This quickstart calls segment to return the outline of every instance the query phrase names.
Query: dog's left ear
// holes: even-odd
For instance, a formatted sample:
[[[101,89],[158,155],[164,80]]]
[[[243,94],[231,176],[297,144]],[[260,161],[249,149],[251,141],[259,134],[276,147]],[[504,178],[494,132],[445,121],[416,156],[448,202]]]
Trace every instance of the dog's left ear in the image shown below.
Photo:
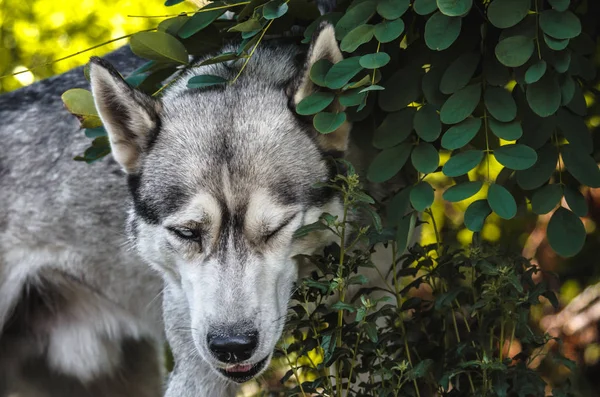
[[[97,110],[109,137],[113,156],[128,174],[134,174],[139,171],[141,159],[157,132],[161,105],[159,101],[131,87],[109,63],[97,57],[91,57],[90,62],[90,76],[92,92]]]
[[[340,62],[343,58],[336,39],[334,26],[327,22],[322,22],[316,30],[306,58],[305,65],[297,79],[294,82],[289,93],[292,104],[294,108],[304,99],[320,88],[311,81],[309,73],[312,67],[317,61],[324,59],[329,61],[334,64]],[[331,152],[344,152],[347,148],[350,129],[350,123],[346,122],[336,130],[328,134],[319,134],[317,138],[319,144],[324,151]],[[328,111],[343,111],[344,109],[336,100]]]

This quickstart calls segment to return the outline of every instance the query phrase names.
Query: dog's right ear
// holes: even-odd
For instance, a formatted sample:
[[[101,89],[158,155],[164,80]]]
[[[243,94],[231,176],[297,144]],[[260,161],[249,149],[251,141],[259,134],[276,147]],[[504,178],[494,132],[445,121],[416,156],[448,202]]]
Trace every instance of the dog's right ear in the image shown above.
[[[156,134],[159,123],[159,115],[161,105],[159,101],[131,87],[114,68],[111,64],[97,57],[91,57],[90,62],[90,76],[92,92],[97,110],[109,137],[112,152],[115,159],[127,173],[134,174],[139,171],[141,158]]]

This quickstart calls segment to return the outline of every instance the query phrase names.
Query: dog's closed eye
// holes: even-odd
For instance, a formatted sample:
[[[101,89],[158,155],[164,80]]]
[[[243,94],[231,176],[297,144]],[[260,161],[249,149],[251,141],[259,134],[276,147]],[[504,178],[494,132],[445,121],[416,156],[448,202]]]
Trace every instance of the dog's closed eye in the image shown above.
[[[291,223],[291,221],[296,217],[296,213],[283,221],[276,227],[272,229],[266,231],[266,232],[263,236],[265,242],[267,242],[272,238],[275,236],[287,226]]]

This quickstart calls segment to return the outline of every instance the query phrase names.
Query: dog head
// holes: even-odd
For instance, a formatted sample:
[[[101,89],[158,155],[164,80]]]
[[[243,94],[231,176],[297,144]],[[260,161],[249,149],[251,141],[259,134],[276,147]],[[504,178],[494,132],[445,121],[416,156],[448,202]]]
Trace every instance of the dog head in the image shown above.
[[[293,44],[262,44],[235,83],[201,89],[188,89],[185,84],[192,75],[211,74],[233,80],[244,60],[194,68],[172,85],[160,99],[155,99],[129,87],[114,69],[98,58],[92,59],[90,73],[95,103],[109,136],[114,157],[128,175],[133,204],[129,222],[131,238],[142,257],[163,274],[167,283],[181,291],[190,310],[192,340],[201,357],[221,374],[234,381],[242,382],[258,374],[266,365],[281,334],[291,293],[298,271],[294,256],[311,252],[328,243],[330,237],[314,235],[299,240],[292,237],[299,227],[316,221],[323,211],[339,215],[342,211],[341,201],[331,189],[314,187],[315,182],[330,180],[335,171],[327,158],[333,153],[339,155],[346,150],[349,131],[348,123],[328,135],[319,135],[311,125],[297,116],[295,106],[315,89],[309,77],[310,66],[322,58],[334,63],[343,59],[331,25],[324,25],[317,31],[306,56]]]

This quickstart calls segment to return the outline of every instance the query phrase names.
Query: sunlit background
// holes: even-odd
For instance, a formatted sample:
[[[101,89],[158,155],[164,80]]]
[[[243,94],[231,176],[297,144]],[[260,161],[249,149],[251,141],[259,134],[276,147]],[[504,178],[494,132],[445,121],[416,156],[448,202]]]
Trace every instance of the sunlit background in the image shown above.
[[[125,38],[55,63],[53,61],[135,32],[155,27],[163,18],[146,18],[133,16],[159,16],[193,10],[193,6],[187,2],[167,9],[161,0],[0,0],[0,77],[0,93],[14,90],[39,80],[84,64],[93,55],[102,55],[127,43]],[[598,260],[598,248],[600,244],[600,232],[595,224],[600,221],[600,189],[591,189],[583,192],[588,200],[590,211],[588,216],[583,219],[588,233],[587,245],[577,257],[566,260],[559,257],[550,249],[545,237],[545,231],[549,215],[538,218],[533,215],[522,215],[511,221],[500,220],[495,214],[491,215],[482,233],[484,239],[521,252],[546,270],[558,273],[562,279],[554,285],[559,293],[561,305],[565,306],[585,288],[595,284],[600,286],[600,264]],[[466,245],[471,241],[472,233],[463,226],[464,211],[472,201],[485,197],[487,192],[484,188],[478,195],[459,203],[446,203],[441,198],[442,192],[450,185],[450,180],[439,173],[428,176],[428,180],[436,189],[436,202],[432,209],[445,242]],[[600,347],[597,324],[592,323],[581,334],[569,336],[566,340],[567,355],[576,360],[591,374],[600,369]],[[597,97],[590,93],[585,96],[591,112],[587,123],[594,134],[600,125],[600,110]],[[431,225],[425,225],[422,236],[424,244],[435,242],[435,234]],[[501,170],[501,166],[492,157],[491,170],[492,181]],[[543,324],[544,318],[551,314],[549,306],[544,312],[534,313],[537,321]],[[471,173],[485,173],[484,163]],[[13,76],[9,75],[28,69],[32,71]],[[596,87],[600,90],[600,85],[596,79]]]

